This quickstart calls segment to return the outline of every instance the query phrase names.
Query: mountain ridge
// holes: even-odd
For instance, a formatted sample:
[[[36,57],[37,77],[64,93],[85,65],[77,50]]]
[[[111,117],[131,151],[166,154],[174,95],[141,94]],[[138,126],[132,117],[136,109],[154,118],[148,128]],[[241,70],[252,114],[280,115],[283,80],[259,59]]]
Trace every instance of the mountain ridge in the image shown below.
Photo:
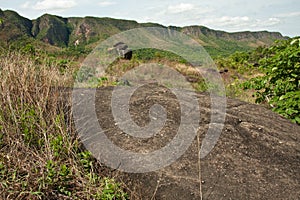
[[[45,14],[33,20],[30,20],[20,15],[14,11],[8,10],[2,11],[0,8],[0,39],[4,42],[9,43],[25,36],[31,38],[35,39],[54,46],[63,47],[71,47],[79,44],[84,46],[98,42],[106,39],[112,35],[134,28],[153,27],[153,26],[174,29],[190,36],[196,40],[208,50],[217,54],[221,54],[228,55],[236,50],[240,51],[249,50],[261,46],[270,46],[275,40],[286,39],[280,32],[259,31],[251,32],[252,31],[233,32],[229,32],[218,30],[214,30],[204,26],[196,25],[182,27],[172,26],[165,26],[160,24],[148,22],[149,23],[139,23],[133,20],[116,19],[107,17],[101,17],[103,18],[89,16],[83,17],[63,17],[49,14]]]

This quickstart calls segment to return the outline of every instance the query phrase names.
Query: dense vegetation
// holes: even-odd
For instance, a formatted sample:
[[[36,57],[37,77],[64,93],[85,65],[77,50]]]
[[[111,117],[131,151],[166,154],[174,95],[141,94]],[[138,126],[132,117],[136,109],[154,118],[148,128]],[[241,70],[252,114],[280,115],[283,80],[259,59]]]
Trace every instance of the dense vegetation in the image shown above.
[[[294,38],[292,39],[278,42],[273,46],[269,48],[265,48],[262,55],[263,56],[259,61],[259,68],[263,74],[263,76],[256,77],[244,83],[245,89],[255,89],[256,102],[258,103],[267,102],[271,106],[273,110],[299,124],[300,124],[300,38]]]
[[[215,61],[220,69],[228,68],[231,73],[229,77],[224,80],[227,88],[228,96],[269,106],[272,110],[293,121],[300,124],[300,64],[300,52],[299,39],[298,37],[287,40],[280,40],[270,47],[261,47],[249,52],[237,52],[225,58],[220,58]]]

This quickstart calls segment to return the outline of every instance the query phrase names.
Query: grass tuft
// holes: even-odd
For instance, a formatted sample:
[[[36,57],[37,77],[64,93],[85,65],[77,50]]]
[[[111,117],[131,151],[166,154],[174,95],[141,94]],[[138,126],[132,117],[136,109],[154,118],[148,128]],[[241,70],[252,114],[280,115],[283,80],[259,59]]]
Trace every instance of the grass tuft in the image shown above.
[[[127,194],[122,190],[121,185],[117,183],[111,178],[104,178],[100,172],[99,164],[81,145],[80,141],[75,132],[71,119],[70,99],[63,97],[64,93],[61,88],[72,80],[73,71],[62,73],[55,63],[48,60],[13,52],[0,55],[0,132],[0,199],[127,199]]]

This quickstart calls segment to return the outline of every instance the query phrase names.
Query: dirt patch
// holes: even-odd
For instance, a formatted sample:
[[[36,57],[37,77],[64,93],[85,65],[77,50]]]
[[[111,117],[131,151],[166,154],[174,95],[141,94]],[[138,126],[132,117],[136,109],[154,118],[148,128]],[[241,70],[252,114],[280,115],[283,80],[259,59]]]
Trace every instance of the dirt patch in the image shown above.
[[[206,133],[210,120],[210,97],[206,94],[196,94],[199,100],[200,110],[199,116],[200,120],[198,135],[185,153],[175,162],[169,166],[154,172],[144,173],[127,173],[116,170],[111,170],[111,174],[126,185],[132,199],[202,199],[228,199],[300,199],[300,166],[300,127],[263,107],[231,99],[227,99],[227,110],[224,128],[216,146],[209,155],[199,161],[199,152],[202,140]],[[152,105],[159,104],[166,108],[167,118],[165,125],[158,134],[148,139],[135,138],[123,132],[115,122],[111,107],[112,87],[108,87],[97,89],[95,97],[95,106],[99,124],[109,139],[116,145],[123,149],[141,153],[145,153],[157,150],[169,143],[176,134],[180,123],[180,105],[175,95],[170,92],[167,88],[148,85],[136,91],[130,100],[129,109],[132,118],[138,125],[143,127],[149,123],[149,110]],[[90,90],[78,90],[79,93],[89,94]]]

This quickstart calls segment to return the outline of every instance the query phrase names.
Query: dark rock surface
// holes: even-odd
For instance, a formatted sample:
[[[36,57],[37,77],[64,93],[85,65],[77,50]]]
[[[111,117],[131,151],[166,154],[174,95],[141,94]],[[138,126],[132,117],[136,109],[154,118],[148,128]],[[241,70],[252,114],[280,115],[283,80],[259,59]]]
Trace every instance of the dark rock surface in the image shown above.
[[[198,131],[198,135],[185,153],[174,163],[157,171],[145,173],[128,173],[115,170],[111,170],[112,175],[125,184],[132,199],[157,199],[178,200],[204,199],[300,199],[300,165],[300,127],[283,118],[277,114],[263,107],[231,99],[227,99],[227,108],[225,124],[221,135],[214,149],[203,159],[199,160],[199,152],[201,143],[210,123],[210,97],[206,94],[198,94],[200,109],[200,125]],[[160,133],[149,139],[139,139],[129,136],[122,131],[115,122],[111,110],[111,87],[97,89],[95,97],[95,107],[99,123],[108,138],[121,148],[137,152],[147,152],[162,148],[174,137],[180,122],[180,114],[179,103],[173,94],[169,92],[167,88],[150,89],[147,86],[136,91],[130,100],[130,113],[133,120],[140,126],[145,126],[149,121],[149,108],[155,103],[163,105],[167,111],[168,120]],[[78,90],[86,99],[90,94],[89,90]]]

